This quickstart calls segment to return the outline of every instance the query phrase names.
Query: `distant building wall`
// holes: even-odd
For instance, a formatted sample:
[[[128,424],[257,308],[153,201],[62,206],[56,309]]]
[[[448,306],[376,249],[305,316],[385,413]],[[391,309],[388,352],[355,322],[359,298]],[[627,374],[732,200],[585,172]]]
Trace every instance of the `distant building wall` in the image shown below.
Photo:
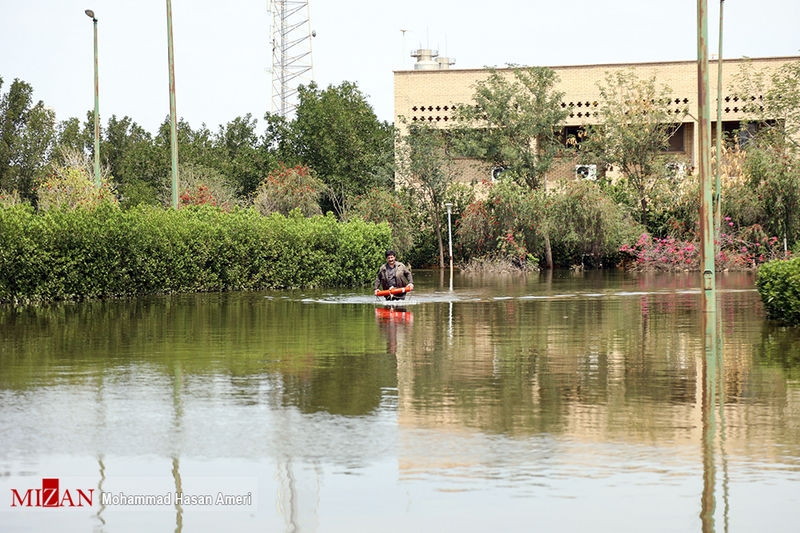
[[[565,93],[561,106],[570,111],[564,123],[565,128],[599,123],[598,112],[600,103],[599,82],[604,82],[606,74],[621,70],[633,70],[640,79],[655,77],[657,85],[665,84],[671,88],[676,117],[681,115],[683,109],[688,108],[689,114],[682,119],[683,125],[679,137],[674,138],[670,153],[684,156],[690,166],[694,166],[697,152],[696,119],[698,115],[697,96],[697,61],[663,62],[566,66],[551,67],[561,79],[554,89]],[[438,127],[447,128],[453,125],[454,106],[471,103],[475,84],[488,78],[488,69],[449,69],[438,70],[418,70],[398,71],[394,72],[395,124],[403,131],[403,120],[411,124],[423,122]],[[765,58],[723,60],[722,120],[730,124],[745,120],[747,116],[742,111],[742,102],[731,94],[732,79],[745,63],[751,63],[753,67],[767,74],[777,68],[800,57],[775,57]],[[477,165],[472,160],[458,160],[459,181],[472,184],[491,177],[491,166]],[[717,70],[719,61],[711,61],[709,67],[711,121],[716,121]],[[548,178],[574,176],[577,161],[563,162],[555,165]],[[496,69],[510,74],[512,69]],[[747,95],[752,100],[763,95]]]

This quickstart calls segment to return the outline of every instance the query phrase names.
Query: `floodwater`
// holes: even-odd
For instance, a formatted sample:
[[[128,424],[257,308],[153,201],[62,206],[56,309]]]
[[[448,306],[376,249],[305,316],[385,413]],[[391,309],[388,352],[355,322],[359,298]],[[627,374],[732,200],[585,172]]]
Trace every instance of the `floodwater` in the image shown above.
[[[613,271],[482,277],[456,275],[452,285],[439,271],[415,273],[416,289],[406,302],[387,305],[363,291],[283,291],[169,296],[0,310],[0,531],[63,531],[478,532],[499,531],[796,532],[800,521],[800,330],[766,321],[750,274],[720,274],[717,314],[702,313],[699,274],[631,275]],[[58,508],[45,507],[45,493],[58,478]]]

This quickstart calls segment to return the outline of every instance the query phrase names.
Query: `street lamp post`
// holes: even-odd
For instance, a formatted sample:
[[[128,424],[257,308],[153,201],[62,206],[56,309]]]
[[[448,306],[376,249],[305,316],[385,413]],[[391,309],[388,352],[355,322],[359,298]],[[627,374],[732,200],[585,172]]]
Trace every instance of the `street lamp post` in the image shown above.
[[[451,210],[453,204],[448,202],[445,205],[447,209],[448,221],[448,242],[449,254],[450,276],[450,289],[452,292],[453,286],[453,263],[452,242],[451,219]]]
[[[88,9],[84,13],[93,20],[94,38],[94,170],[95,184],[100,185],[100,166],[99,143],[100,130],[99,121],[99,86],[98,63],[98,41],[97,24],[98,20],[95,16],[94,10]]]
[[[169,80],[170,108],[170,134],[171,154],[172,176],[172,200],[173,208],[178,209],[178,158],[176,113],[175,90],[174,63],[171,0],[166,0],[167,16],[168,46]]]

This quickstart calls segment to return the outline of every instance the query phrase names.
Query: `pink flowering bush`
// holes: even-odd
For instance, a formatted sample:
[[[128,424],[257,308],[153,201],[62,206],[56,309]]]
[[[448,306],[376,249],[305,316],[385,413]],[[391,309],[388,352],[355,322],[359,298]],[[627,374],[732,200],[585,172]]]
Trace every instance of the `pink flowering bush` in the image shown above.
[[[771,260],[788,256],[790,252],[784,253],[779,238],[767,236],[762,227],[756,224],[736,231],[730,217],[725,217],[723,227],[731,228],[726,232],[720,232],[720,240],[714,244],[719,248],[715,258],[715,269],[720,270],[747,270],[756,268],[761,264]],[[698,270],[701,266],[700,243],[677,239],[673,237],[659,238],[643,233],[635,244],[621,246],[620,251],[627,255],[626,266],[633,270]]]

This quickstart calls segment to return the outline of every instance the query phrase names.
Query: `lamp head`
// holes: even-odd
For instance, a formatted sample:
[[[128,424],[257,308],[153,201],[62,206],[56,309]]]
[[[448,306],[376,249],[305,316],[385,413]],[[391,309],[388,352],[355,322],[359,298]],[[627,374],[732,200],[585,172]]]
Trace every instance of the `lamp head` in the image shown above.
[[[94,20],[95,20],[95,15],[93,10],[89,9],[88,9],[84,11],[86,15]]]

